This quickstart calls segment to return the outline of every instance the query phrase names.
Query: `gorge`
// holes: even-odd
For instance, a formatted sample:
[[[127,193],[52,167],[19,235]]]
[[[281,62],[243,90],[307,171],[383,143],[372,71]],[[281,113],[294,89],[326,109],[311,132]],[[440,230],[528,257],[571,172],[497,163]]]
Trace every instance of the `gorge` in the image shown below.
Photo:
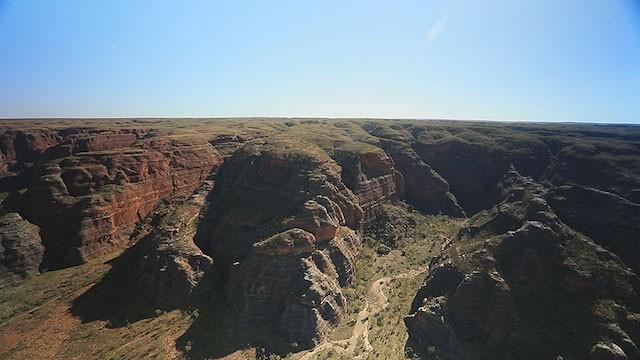
[[[36,353],[43,358],[282,358],[565,359],[640,359],[640,246],[640,127],[620,125],[513,123],[428,120],[230,118],[226,119],[46,119],[0,120],[0,358],[25,359]],[[38,336],[57,333],[52,341],[39,341]]]

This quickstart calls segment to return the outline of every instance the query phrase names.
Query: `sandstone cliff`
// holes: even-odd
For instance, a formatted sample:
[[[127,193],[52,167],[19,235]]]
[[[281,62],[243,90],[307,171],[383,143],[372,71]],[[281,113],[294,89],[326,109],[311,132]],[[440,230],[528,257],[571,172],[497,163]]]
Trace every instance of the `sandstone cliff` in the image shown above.
[[[284,347],[305,348],[315,346],[329,333],[329,325],[335,325],[341,319],[346,303],[340,287],[348,282],[353,274],[355,260],[359,250],[359,237],[346,227],[342,227],[333,239],[318,242],[313,234],[297,228],[291,229],[254,244],[248,256],[242,261],[233,266],[227,284],[227,294],[237,311],[239,323],[253,334],[256,342],[271,338],[274,344],[281,343]]]
[[[615,194],[592,188],[576,185],[564,185],[553,188],[546,197],[553,209],[563,221],[572,228],[588,236],[597,243],[618,255],[626,265],[632,268],[636,273],[640,273],[640,204],[634,203]]]
[[[369,146],[355,151],[339,150],[334,156],[342,168],[341,175],[342,182],[358,197],[358,201],[364,212],[364,224],[368,224],[375,216],[383,201],[396,201],[403,197],[405,192],[405,187],[403,175],[395,167],[394,161],[384,151],[375,147]]]
[[[339,165],[320,149],[309,144],[301,146],[296,143],[281,141],[270,142],[256,141],[238,150],[225,162],[218,174],[208,217],[210,228],[207,244],[201,244],[214,259],[217,267],[226,279],[227,296],[235,306],[239,321],[253,331],[257,342],[273,339],[285,340],[285,346],[309,347],[321,341],[326,334],[328,324],[334,324],[340,319],[345,303],[340,287],[349,283],[354,271],[355,258],[359,252],[359,237],[354,231],[362,227],[363,211],[356,196],[341,182]]]
[[[79,264],[108,251],[127,238],[134,225],[153,209],[159,199],[173,193],[191,193],[213,171],[221,164],[223,158],[205,141],[192,138],[182,139],[161,138],[145,141],[134,147],[121,148],[115,151],[88,152],[49,161],[41,164],[33,181],[24,195],[17,195],[17,207],[22,215],[40,227],[45,251],[43,269],[52,269]]]
[[[234,153],[219,170],[212,198],[210,220],[210,236],[207,244],[200,244],[215,260],[225,270],[248,254],[253,244],[277,233],[295,227],[308,231],[321,239],[332,238],[339,226],[344,225],[357,230],[360,226],[363,214],[357,198],[340,180],[340,167],[321,150],[309,144],[302,146],[292,142],[282,142],[266,143],[259,141],[247,145]]]

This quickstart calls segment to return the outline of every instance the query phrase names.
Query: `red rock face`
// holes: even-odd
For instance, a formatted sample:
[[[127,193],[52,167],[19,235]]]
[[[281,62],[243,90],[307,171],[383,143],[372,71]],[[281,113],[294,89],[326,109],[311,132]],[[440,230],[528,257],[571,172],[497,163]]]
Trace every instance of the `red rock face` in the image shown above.
[[[46,150],[56,145],[62,140],[55,132],[36,131],[27,133],[20,131],[7,131],[0,135],[0,151],[2,155],[0,158],[0,172],[7,171],[10,165],[20,162],[33,162],[40,158]]]
[[[404,192],[404,180],[402,174],[396,170],[393,160],[383,151],[379,149],[375,149],[370,151],[361,153],[351,153],[343,152],[335,155],[342,167],[342,180],[353,192],[358,198],[359,203],[364,212],[364,226],[374,217],[377,210],[381,203],[388,200],[396,200],[400,198]]]
[[[404,198],[410,203],[420,210],[430,213],[442,213],[450,216],[459,217],[465,217],[465,211],[459,206],[455,197],[449,190],[449,184],[437,173],[417,156],[413,150],[405,149],[404,150],[393,152],[392,155],[396,163],[398,170],[402,172],[405,187]]]
[[[143,143],[140,148],[130,148],[116,152],[102,152],[80,153],[76,156],[51,161],[47,163],[25,196],[23,204],[27,218],[41,227],[45,246],[44,267],[50,269],[79,264],[108,251],[125,239],[135,224],[154,208],[159,199],[174,193],[191,193],[214,170],[222,163],[222,157],[207,141],[190,139],[186,141],[156,140]]]
[[[0,135],[0,172],[6,171],[14,164],[32,163],[41,160],[58,158],[84,152],[103,151],[130,146],[148,134],[148,129],[122,129],[110,131],[106,130],[92,130],[72,128],[60,131],[32,130],[27,132],[18,130],[9,130]]]

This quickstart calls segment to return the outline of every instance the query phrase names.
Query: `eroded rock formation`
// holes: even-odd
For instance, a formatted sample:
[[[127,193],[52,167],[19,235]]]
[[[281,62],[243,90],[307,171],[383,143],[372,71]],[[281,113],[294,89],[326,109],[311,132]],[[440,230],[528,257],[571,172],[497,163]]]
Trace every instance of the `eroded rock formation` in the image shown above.
[[[38,174],[26,193],[18,198],[20,213],[41,228],[45,248],[44,269],[52,269],[79,264],[108,251],[127,238],[134,225],[153,209],[160,199],[171,194],[192,192],[222,161],[222,157],[205,140],[192,139],[165,139],[151,140],[141,143],[139,147],[132,147],[111,151],[80,153],[76,155],[53,160],[42,164]]]
[[[546,190],[532,180],[511,171],[500,186],[504,200],[490,210],[481,212],[472,218],[468,228],[449,244],[443,255],[432,262],[427,279],[415,297],[410,314],[404,319],[415,347],[423,351],[433,346],[440,357],[447,359],[600,359],[639,359],[640,355],[637,345],[640,341],[639,278],[624,266],[618,257],[562,224],[545,199]]]
[[[637,274],[640,270],[640,204],[634,203],[615,194],[588,187],[576,185],[564,185],[553,188],[546,197],[554,210],[563,221],[572,228],[588,236],[597,243],[618,255],[626,265],[632,268]]]
[[[397,165],[397,167],[403,175],[406,191],[405,199],[414,206],[422,211],[429,213],[440,213],[455,217],[466,217],[465,212],[458,203],[456,198],[450,191],[448,182],[445,180],[428,165],[423,162],[413,150],[405,148],[391,153]]]
[[[212,199],[210,221],[211,234],[208,243],[200,245],[215,258],[224,271],[248,254],[253,244],[277,233],[295,227],[308,231],[321,239],[331,238],[339,226],[343,225],[356,229],[361,226],[363,212],[356,196],[340,181],[340,167],[320,149],[309,144],[304,147],[292,142],[282,142],[266,143],[259,141],[247,145],[234,153],[219,171]]]
[[[369,146],[364,149],[358,149],[358,151],[340,151],[334,156],[340,164],[342,168],[341,178],[345,185],[358,197],[358,201],[364,212],[364,224],[368,224],[374,217],[381,203],[385,201],[395,201],[404,196],[405,187],[403,176],[395,167],[393,160],[381,149]]]
[[[236,308],[239,321],[254,332],[256,341],[263,341],[268,338],[285,339],[285,345],[312,346],[322,340],[326,334],[328,324],[334,324],[340,319],[345,303],[340,287],[349,283],[354,272],[355,259],[359,252],[359,237],[356,233],[362,225],[363,213],[358,197],[342,183],[338,164],[320,149],[309,144],[303,145],[284,141],[268,142],[260,141],[248,144],[234,153],[219,171],[209,216],[211,227],[207,250],[226,279],[227,295]]]
[[[270,338],[282,342],[287,346],[306,348],[316,345],[327,335],[331,325],[335,325],[341,318],[347,303],[339,286],[349,282],[354,270],[355,259],[359,251],[359,237],[348,227],[342,227],[332,239],[321,241],[317,240],[314,235],[301,229],[293,228],[252,245],[252,249],[246,258],[232,267],[227,284],[227,293],[238,314],[238,320],[245,328],[254,333],[258,339]]]
[[[39,233],[39,228],[25,220],[18,213],[10,213],[0,216],[0,286],[4,285],[19,279],[22,279],[32,274],[37,273],[43,256],[44,250]]]
[[[136,283],[134,287],[139,295],[159,307],[170,308],[176,307],[188,302],[194,291],[207,276],[214,277],[213,259],[202,252],[195,244],[194,240],[198,227],[199,217],[207,195],[211,188],[211,183],[205,183],[198,192],[186,199],[172,199],[166,204],[160,205],[147,220],[145,226],[151,230],[139,243],[134,276]]]

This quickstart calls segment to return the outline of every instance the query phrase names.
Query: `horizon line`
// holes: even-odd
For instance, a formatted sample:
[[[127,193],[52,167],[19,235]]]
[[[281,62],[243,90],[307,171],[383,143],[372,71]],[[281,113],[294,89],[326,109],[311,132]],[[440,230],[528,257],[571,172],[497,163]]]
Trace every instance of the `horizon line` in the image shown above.
[[[268,120],[300,119],[313,120],[380,120],[403,121],[442,121],[465,122],[487,122],[510,123],[526,123],[549,124],[581,124],[604,125],[640,125],[640,121],[636,122],[603,122],[572,120],[536,120],[480,119],[474,118],[470,119],[456,118],[421,118],[417,117],[413,118],[409,117],[343,117],[321,116],[107,116],[95,117],[75,116],[51,117],[48,116],[44,117],[0,117],[0,121],[33,120],[182,120],[239,120],[243,119]]]

